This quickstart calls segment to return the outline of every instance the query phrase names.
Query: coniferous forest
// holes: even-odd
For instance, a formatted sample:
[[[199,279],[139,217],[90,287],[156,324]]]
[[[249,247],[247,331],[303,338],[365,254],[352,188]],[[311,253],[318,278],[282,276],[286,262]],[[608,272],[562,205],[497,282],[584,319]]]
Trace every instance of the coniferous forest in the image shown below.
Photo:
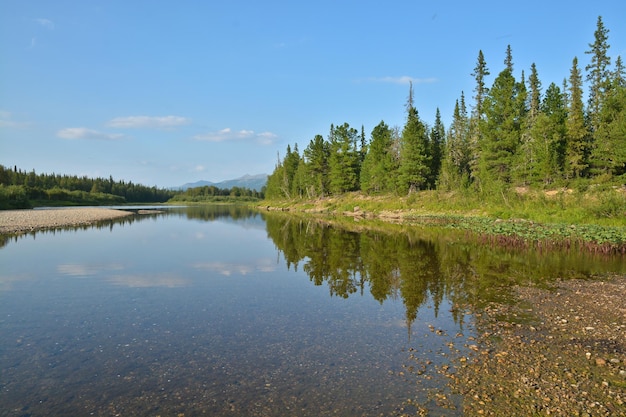
[[[593,184],[609,184],[622,187],[626,182],[626,78],[622,58],[609,56],[609,31],[598,16],[596,30],[585,54],[587,64],[583,67],[575,56],[561,84],[542,85],[539,70],[534,63],[516,77],[511,46],[505,50],[504,65],[489,87],[486,81],[491,72],[481,50],[471,74],[476,84],[470,99],[462,91],[454,106],[452,121],[446,129],[437,108],[434,123],[428,124],[421,119],[414,105],[413,90],[410,85],[406,107],[406,121],[403,127],[390,127],[383,121],[373,128],[368,138],[362,126],[360,131],[346,123],[339,125],[331,124],[328,136],[316,135],[301,153],[297,146],[287,146],[286,152],[268,179],[265,195],[268,199],[310,199],[357,191],[367,194],[407,195],[420,190],[469,190],[487,195],[518,187],[533,187],[544,189],[588,187]]]

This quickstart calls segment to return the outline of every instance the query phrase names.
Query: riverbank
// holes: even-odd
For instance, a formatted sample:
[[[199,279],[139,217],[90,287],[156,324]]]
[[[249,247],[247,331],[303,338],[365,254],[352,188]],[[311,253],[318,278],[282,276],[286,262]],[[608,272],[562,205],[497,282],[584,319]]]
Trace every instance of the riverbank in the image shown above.
[[[329,219],[346,218],[364,224],[371,220],[406,225],[436,226],[466,230],[483,242],[502,246],[543,250],[564,249],[606,254],[626,254],[626,200],[620,189],[604,196],[587,194],[576,196],[566,194],[560,199],[553,195],[548,199],[538,196],[512,194],[518,200],[506,199],[499,205],[493,202],[480,201],[475,197],[430,191],[420,192],[407,197],[367,196],[360,193],[351,193],[337,197],[329,197],[312,200],[267,201],[257,207],[263,210],[310,214]]]
[[[15,234],[26,233],[38,230],[87,225],[94,224],[101,221],[109,220],[132,215],[133,212],[105,208],[91,207],[75,207],[71,208],[48,209],[34,210],[0,210],[0,234]]]
[[[464,412],[469,415],[515,416],[538,415],[599,416],[626,416],[626,297],[626,277],[607,277],[600,281],[575,280],[558,282],[551,290],[528,287],[517,288],[518,303],[514,305],[492,305],[487,310],[477,314],[477,326],[481,335],[474,345],[469,346],[476,354],[469,360],[460,362],[458,372],[450,376],[453,390],[464,394]]]

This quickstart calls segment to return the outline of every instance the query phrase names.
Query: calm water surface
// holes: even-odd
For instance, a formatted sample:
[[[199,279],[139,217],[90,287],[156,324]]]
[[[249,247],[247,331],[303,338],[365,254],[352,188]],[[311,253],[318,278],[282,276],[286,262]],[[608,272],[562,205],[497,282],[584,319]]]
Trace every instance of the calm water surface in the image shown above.
[[[596,259],[578,254],[515,254],[474,246],[459,239],[417,229],[414,233],[352,232],[305,220],[222,206],[167,209],[165,213],[105,223],[101,226],[35,234],[5,240],[0,252],[0,416],[81,415],[288,416],[380,416],[416,412],[407,400],[414,400],[439,415],[461,415],[462,398],[446,391],[446,380],[435,371],[455,356],[466,354],[467,340],[475,335],[471,305],[510,298],[509,285],[624,271],[622,259]],[[447,393],[446,407],[434,400],[433,391]]]

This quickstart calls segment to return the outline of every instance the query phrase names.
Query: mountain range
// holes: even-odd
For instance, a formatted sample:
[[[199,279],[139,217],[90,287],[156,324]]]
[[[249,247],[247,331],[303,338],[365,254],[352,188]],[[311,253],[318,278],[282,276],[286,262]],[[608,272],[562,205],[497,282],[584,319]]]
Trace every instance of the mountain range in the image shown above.
[[[267,174],[247,175],[235,179],[225,180],[217,183],[209,181],[201,180],[196,182],[184,184],[178,187],[173,187],[174,190],[186,190],[190,188],[209,186],[214,186],[221,189],[230,189],[234,187],[246,188],[249,189],[259,191],[266,185],[268,176]]]

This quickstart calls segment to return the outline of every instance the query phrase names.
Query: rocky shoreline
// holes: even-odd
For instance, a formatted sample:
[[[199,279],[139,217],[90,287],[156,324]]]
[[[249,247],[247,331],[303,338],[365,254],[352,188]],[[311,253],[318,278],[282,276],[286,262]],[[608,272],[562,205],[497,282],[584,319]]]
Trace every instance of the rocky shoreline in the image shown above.
[[[64,208],[25,210],[0,210],[0,234],[15,234],[26,233],[38,230],[59,228],[64,227],[88,225],[102,221],[109,220],[132,215],[132,212],[113,209],[94,207],[77,207],[75,208]]]
[[[528,287],[517,287],[518,302],[515,306],[493,305],[476,316],[481,335],[472,347],[477,353],[472,359],[459,365],[458,372],[451,376],[451,387],[464,395],[464,412],[468,415],[516,416],[537,415],[582,416],[626,416],[626,277],[621,276],[597,281],[575,280],[558,282],[551,290]]]

